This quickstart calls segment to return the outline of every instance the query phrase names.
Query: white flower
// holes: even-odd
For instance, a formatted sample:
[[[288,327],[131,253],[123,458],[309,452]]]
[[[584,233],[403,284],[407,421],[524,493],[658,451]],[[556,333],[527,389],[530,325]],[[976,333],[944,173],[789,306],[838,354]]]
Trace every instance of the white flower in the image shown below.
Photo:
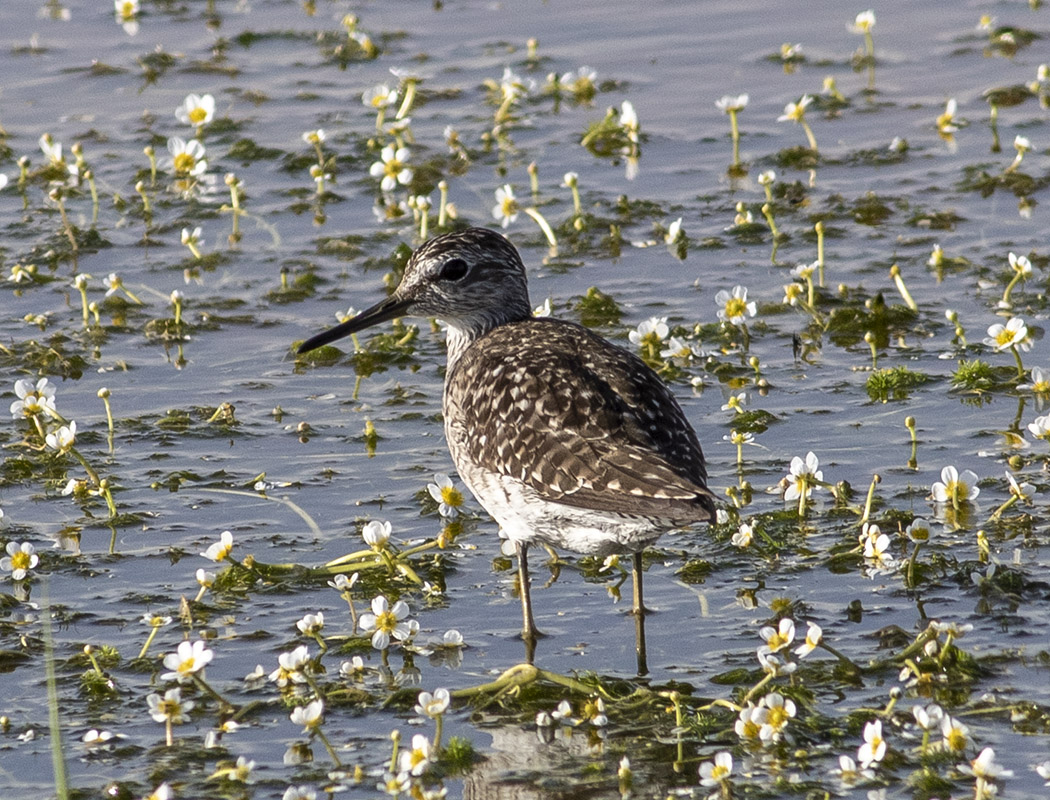
[[[670,224],[664,237],[665,244],[673,244],[678,241],[682,234],[682,218],[680,216]]]
[[[715,297],[715,302],[719,309],[717,313],[718,318],[736,325],[740,325],[746,321],[746,317],[754,317],[757,310],[756,302],[747,302],[747,288],[737,285],[729,292],[725,290],[719,291]]]
[[[727,751],[722,751],[716,754],[713,761],[702,763],[699,769],[700,786],[715,786],[729,779],[732,772],[733,762],[731,753]]]
[[[889,536],[881,532],[878,525],[866,523],[860,539],[864,549],[863,554],[865,558],[873,560],[886,567],[892,566],[893,558],[888,552],[890,544]]]
[[[360,576],[358,572],[354,572],[349,578],[344,573],[337,574],[332,581],[327,582],[329,586],[341,592],[348,592],[358,581]]]
[[[797,664],[782,659],[772,653],[762,652],[767,649],[763,647],[759,649],[757,655],[760,665],[764,671],[773,677],[788,675],[794,672],[797,668]]]
[[[654,339],[659,343],[666,339],[669,333],[669,329],[666,317],[651,317],[638,325],[637,329],[630,331],[628,335],[631,342],[637,345],[643,345]]]
[[[741,392],[737,394],[731,394],[727,402],[720,407],[722,411],[734,410],[738,414],[744,414],[743,408],[747,403],[747,397],[746,392]]]
[[[26,578],[30,570],[36,567],[40,558],[36,555],[34,546],[28,542],[19,543],[12,541],[7,543],[5,550],[7,555],[0,559],[0,570],[10,571],[12,579],[18,581]]]
[[[768,713],[768,709],[749,704],[741,709],[734,726],[735,733],[742,741],[753,741],[759,739],[761,728]]]
[[[850,786],[862,780],[872,780],[875,776],[874,771],[868,768],[858,769],[856,762],[850,757],[846,755],[840,755],[839,760],[839,767],[832,770],[832,773],[838,775],[843,785]]]
[[[496,203],[492,210],[492,214],[495,219],[499,220],[503,228],[507,228],[510,224],[516,220],[520,209],[512,188],[510,184],[506,184],[501,187],[497,188],[495,193]]]
[[[1017,497],[1021,502],[1028,502],[1034,492],[1034,488],[1031,484],[1026,482],[1019,484],[1008,470],[1005,474],[1009,484],[1009,489],[1011,496]]]
[[[970,470],[965,470],[960,474],[954,466],[947,466],[942,469],[941,480],[932,484],[931,489],[932,497],[935,502],[956,504],[964,501],[977,499],[980,491],[976,484],[978,478],[976,474]]]
[[[220,541],[209,546],[201,555],[213,561],[218,562],[225,560],[231,551],[233,546],[233,541],[232,534],[229,530],[221,532]]]
[[[637,136],[639,129],[639,123],[638,118],[632,103],[625,100],[621,106],[621,113],[619,123],[627,133],[629,138],[633,141],[637,141]]]
[[[285,790],[281,800],[316,800],[318,794],[313,789],[307,786],[290,786]]]
[[[1023,278],[1030,276],[1033,270],[1030,260],[1025,256],[1018,256],[1013,252],[1008,252],[1008,260],[1011,268]]]
[[[449,629],[443,635],[442,644],[446,647],[454,648],[463,647],[465,644],[462,634],[456,629]]]
[[[71,421],[68,426],[62,426],[55,432],[49,433],[45,438],[46,444],[53,449],[58,451],[64,453],[71,449],[75,443],[77,426],[75,421]]]
[[[302,725],[306,734],[320,725],[324,707],[323,701],[318,698],[303,706],[299,706],[294,709],[289,717],[294,724]]]
[[[822,639],[822,628],[816,623],[809,621],[806,636],[804,642],[793,651],[802,658],[812,652],[820,643]]]
[[[414,626],[409,622],[401,621],[410,613],[406,602],[398,600],[391,608],[385,595],[379,595],[373,599],[371,604],[372,612],[363,614],[360,620],[362,632],[373,632],[371,639],[372,646],[378,650],[383,650],[389,647],[391,635],[399,641],[403,641],[411,637],[415,631]]]
[[[950,751],[961,753],[967,749],[971,743],[968,727],[956,719],[944,713],[940,722],[943,746]]]
[[[760,728],[759,737],[764,743],[778,742],[782,737],[789,720],[796,716],[796,707],[793,701],[777,692],[771,692],[762,698],[760,705],[768,710],[766,716]]]
[[[1030,369],[1031,383],[1018,386],[1018,389],[1023,389],[1039,394],[1045,394],[1050,393],[1050,372],[1037,366]]]
[[[913,520],[907,527],[904,533],[910,541],[917,543],[923,543],[928,541],[931,534],[930,525],[926,519],[920,517]]]
[[[458,516],[464,499],[461,491],[456,488],[448,475],[439,473],[434,475],[434,483],[428,484],[427,488],[430,495],[439,505],[439,513],[441,517],[452,518]]]
[[[775,653],[789,646],[795,637],[795,627],[792,619],[785,617],[780,620],[777,627],[765,626],[759,632],[766,645],[760,648],[760,652]]]
[[[289,652],[278,654],[278,668],[268,675],[268,679],[283,688],[290,683],[303,683],[308,682],[305,673],[310,661],[309,652],[306,645],[302,645]]]
[[[1046,780],[1046,786],[1050,786],[1050,761],[1045,761],[1034,767],[1040,777]]]
[[[35,385],[30,380],[22,379],[15,382],[15,392],[18,399],[11,404],[10,409],[13,418],[17,419],[42,413],[55,411],[55,396],[56,390],[46,377],[38,380]]]
[[[411,747],[399,751],[398,767],[400,772],[410,774],[414,776],[422,776],[430,766],[430,743],[427,737],[421,734],[417,734],[413,736]]]
[[[919,705],[913,706],[912,712],[918,726],[924,731],[931,731],[939,728],[944,715],[943,710],[937,703],[931,703],[924,707]]]
[[[753,541],[753,526],[748,523],[741,523],[738,532],[733,535],[731,540],[731,544],[737,547],[744,548],[748,547]]]
[[[191,643],[185,640],[179,644],[175,653],[168,653],[163,660],[164,666],[170,671],[161,675],[162,680],[177,679],[181,682],[185,682],[193,674],[201,670],[212,660],[214,653],[206,647],[206,643],[201,640]]]
[[[572,722],[572,707],[568,700],[563,699],[559,703],[556,709],[550,715],[554,721],[563,721]]]
[[[362,96],[362,102],[364,106],[377,110],[384,109],[397,103],[398,99],[398,92],[396,90],[391,90],[389,86],[385,84],[381,84],[372,87],[364,92]]]
[[[863,734],[864,742],[858,750],[857,759],[864,768],[870,767],[883,759],[887,748],[886,742],[882,737],[882,725],[881,720],[873,720],[865,725]]]
[[[804,492],[807,499],[810,495],[815,483],[823,481],[823,475],[819,467],[819,461],[816,455],[811,451],[806,454],[805,460],[797,456],[792,459],[788,476],[789,484],[784,496],[785,502],[791,502],[798,499]]]
[[[950,98],[946,103],[945,111],[937,118],[936,124],[939,132],[943,135],[947,136],[955,132],[959,129],[958,121],[955,117],[957,110],[957,102],[955,98]]]
[[[1028,430],[1032,433],[1035,438],[1042,439],[1046,439],[1050,442],[1050,415],[1045,415],[1036,418],[1033,422],[1027,425]]]
[[[179,137],[170,137],[167,143],[167,148],[172,157],[172,169],[175,175],[181,177],[196,177],[204,173],[207,168],[206,153],[204,146],[196,139],[186,141]]]
[[[535,89],[535,82],[527,78],[522,78],[512,71],[509,67],[505,67],[500,83],[500,90],[504,97],[514,100],[529,93]]]
[[[732,111],[741,111],[746,107],[749,101],[749,95],[745,93],[737,96],[726,95],[719,99],[715,104],[717,108],[725,113]]]
[[[362,539],[374,550],[381,550],[385,548],[392,532],[392,524],[388,521],[383,521],[373,520],[366,524],[362,530]]]
[[[388,145],[382,149],[380,156],[381,161],[373,163],[370,168],[370,175],[381,179],[381,191],[386,192],[393,191],[398,184],[405,185],[409,184],[413,177],[413,172],[406,164],[411,152],[406,147],[396,148],[392,145]]]
[[[786,105],[783,114],[777,118],[777,121],[789,121],[800,122],[803,118],[807,107],[812,103],[814,98],[806,93],[798,102],[791,102]]]
[[[63,155],[63,148],[61,142],[55,142],[49,133],[43,133],[38,141],[39,147],[52,166],[65,167],[66,165]]]
[[[432,694],[425,691],[420,693],[415,708],[416,713],[433,718],[440,716],[448,709],[450,702],[450,694],[448,689],[443,688],[439,688]]]
[[[215,98],[210,94],[199,95],[191,93],[185,98],[183,102],[175,111],[175,115],[179,122],[199,127],[212,121],[215,110]]]
[[[118,22],[122,23],[133,20],[140,11],[139,0],[114,0],[114,8],[116,17]]]
[[[315,614],[307,614],[295,624],[298,630],[305,635],[312,636],[319,634],[324,626],[324,613],[319,611]]]
[[[876,19],[874,11],[870,9],[865,11],[858,13],[853,24],[849,27],[852,32],[861,34],[868,33],[872,30],[875,25]]]
[[[987,336],[984,340],[985,344],[993,348],[997,353],[1018,345],[1024,350],[1029,349],[1025,346],[1028,335],[1028,330],[1023,319],[1018,317],[1013,317],[1006,324],[996,323],[987,328]]]
[[[959,765],[958,768],[961,772],[972,775],[981,780],[986,781],[1004,777],[1011,777],[1014,772],[1002,768],[995,760],[994,750],[990,747],[985,747],[977,757],[968,764]]]
[[[146,699],[150,715],[156,722],[165,722],[169,720],[174,724],[181,724],[184,720],[184,716],[195,707],[195,702],[188,700],[182,700],[180,687],[176,687],[166,691],[163,697],[156,693],[151,693]]]
[[[664,359],[671,359],[678,363],[685,365],[690,363],[693,359],[704,355],[702,349],[698,343],[688,341],[676,336],[669,337],[666,347],[660,350],[660,357]]]

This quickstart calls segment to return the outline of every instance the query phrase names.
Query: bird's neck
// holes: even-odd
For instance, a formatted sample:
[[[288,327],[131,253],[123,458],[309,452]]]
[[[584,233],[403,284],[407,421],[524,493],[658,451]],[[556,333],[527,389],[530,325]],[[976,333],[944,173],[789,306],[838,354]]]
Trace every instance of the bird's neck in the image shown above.
[[[503,313],[491,316],[480,316],[467,320],[448,321],[448,326],[446,338],[447,354],[447,371],[451,372],[455,365],[472,343],[479,339],[498,326],[530,318],[532,314],[518,313],[509,313],[509,309],[502,309]]]

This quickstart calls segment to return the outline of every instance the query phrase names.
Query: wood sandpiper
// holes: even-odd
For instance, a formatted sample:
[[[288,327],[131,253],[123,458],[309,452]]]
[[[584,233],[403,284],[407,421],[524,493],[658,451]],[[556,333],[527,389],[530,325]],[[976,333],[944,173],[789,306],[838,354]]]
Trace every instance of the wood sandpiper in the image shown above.
[[[529,590],[527,548],[533,541],[598,557],[631,552],[639,670],[645,672],[641,552],[665,531],[712,519],[715,511],[701,447],[694,431],[668,386],[638,357],[571,321],[534,317],[528,295],[526,271],[518,252],[505,237],[488,229],[472,228],[432,238],[413,253],[398,288],[386,299],[345,322],[307,340],[297,350],[301,354],[374,325],[404,316],[436,317],[447,323],[447,367],[443,399],[444,427],[449,448],[460,477],[513,543],[517,554],[525,641],[530,662],[537,637]]]

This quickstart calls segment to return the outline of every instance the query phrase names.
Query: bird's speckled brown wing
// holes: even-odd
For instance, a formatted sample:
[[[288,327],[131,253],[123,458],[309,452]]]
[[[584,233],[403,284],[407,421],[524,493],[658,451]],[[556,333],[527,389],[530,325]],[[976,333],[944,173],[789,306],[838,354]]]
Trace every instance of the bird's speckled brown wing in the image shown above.
[[[445,418],[457,420],[449,439],[454,451],[482,468],[523,481],[546,499],[576,507],[685,522],[709,519],[714,511],[700,444],[668,386],[640,359],[578,325],[561,320],[537,319],[501,325],[471,345],[447,377]]]

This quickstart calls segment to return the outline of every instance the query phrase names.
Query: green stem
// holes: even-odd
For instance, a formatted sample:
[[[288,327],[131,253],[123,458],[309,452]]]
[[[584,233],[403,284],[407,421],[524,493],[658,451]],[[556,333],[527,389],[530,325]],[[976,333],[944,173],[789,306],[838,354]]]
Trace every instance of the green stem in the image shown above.
[[[1011,345],[1010,348],[1013,354],[1017,366],[1018,374],[1018,379],[1023,380],[1025,376],[1026,372],[1021,359],[1017,345]]]
[[[146,640],[137,657],[139,660],[145,657],[149,648],[160,630],[159,626],[153,626]]]
[[[731,135],[733,146],[733,159],[732,166],[736,167],[740,165],[739,146],[739,139],[740,137],[736,109],[730,108],[728,111],[730,119],[731,129]]]
[[[810,149],[817,153],[818,149],[816,139],[810,126],[804,117],[800,121],[801,126],[802,126],[808,141]]]

